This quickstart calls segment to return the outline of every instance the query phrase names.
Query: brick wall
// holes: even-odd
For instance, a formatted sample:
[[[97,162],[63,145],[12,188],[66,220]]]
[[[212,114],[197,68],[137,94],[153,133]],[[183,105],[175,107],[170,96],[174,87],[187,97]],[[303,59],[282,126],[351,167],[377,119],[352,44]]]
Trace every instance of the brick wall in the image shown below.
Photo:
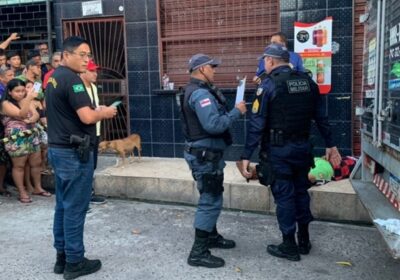
[[[354,17],[353,52],[353,93],[352,116],[353,150],[353,155],[360,155],[361,149],[361,131],[360,133],[361,125],[360,118],[354,115],[355,107],[362,105],[362,66],[363,58],[364,26],[359,22],[359,18],[361,14],[365,13],[366,0],[354,0]]]

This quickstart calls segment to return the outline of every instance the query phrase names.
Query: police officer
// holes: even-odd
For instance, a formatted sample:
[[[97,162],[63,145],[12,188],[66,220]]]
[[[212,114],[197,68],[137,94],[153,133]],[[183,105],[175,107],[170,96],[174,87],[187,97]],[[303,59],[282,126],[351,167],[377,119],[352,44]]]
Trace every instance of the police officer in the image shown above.
[[[93,173],[93,148],[96,137],[96,123],[101,120],[113,118],[117,112],[115,107],[105,107],[95,110],[83,83],[78,74],[86,71],[91,54],[89,44],[85,39],[78,37],[69,37],[63,42],[62,65],[58,67],[50,78],[46,90],[46,96],[48,127],[48,157],[55,171],[56,193],[56,201],[53,230],[54,238],[54,246],[57,252],[57,257],[53,273],[60,274],[64,273],[64,279],[74,279],[80,276],[93,273],[101,268],[101,260],[90,260],[84,257],[83,231],[86,213],[91,197]]]
[[[304,68],[302,59],[300,55],[294,52],[289,51],[289,64],[293,70],[304,72],[306,72],[306,69]],[[253,79],[254,82],[258,84],[266,77],[264,62],[263,58],[259,59],[258,69],[257,67],[256,75]],[[278,32],[271,35],[270,42],[272,44],[280,44],[284,46],[285,47],[287,47],[287,36],[282,32]]]
[[[216,225],[223,205],[223,170],[226,164],[223,159],[223,152],[232,142],[229,130],[234,121],[238,120],[246,111],[245,101],[240,102],[231,111],[227,111],[225,98],[213,84],[216,67],[220,64],[220,60],[212,58],[204,54],[196,54],[189,60],[189,71],[191,75],[190,81],[186,87],[185,92],[181,99],[181,115],[183,130],[186,142],[184,157],[190,168],[200,194],[194,222],[195,232],[195,240],[188,259],[188,264],[194,266],[202,266],[211,268],[224,266],[225,262],[222,258],[211,255],[209,248],[220,248],[227,249],[235,247],[235,242],[224,238],[218,233]]]
[[[280,44],[271,44],[264,51],[263,58],[268,76],[257,90],[252,106],[245,147],[241,157],[242,161],[242,168],[241,173],[249,179],[251,175],[248,171],[250,157],[260,143],[260,162],[256,170],[261,184],[270,186],[277,206],[276,211],[277,218],[283,237],[283,242],[279,245],[268,245],[267,250],[271,255],[294,261],[300,261],[300,254],[308,254],[311,248],[309,237],[308,226],[313,219],[310,209],[310,198],[307,190],[310,186],[307,175],[313,162],[309,140],[311,122],[313,118],[326,143],[326,157],[334,166],[339,164],[341,159],[339,152],[333,143],[329,125],[320,97],[318,87],[307,74],[292,70],[289,64],[289,54],[286,48]],[[298,231],[297,238],[298,246],[295,239],[296,223]]]

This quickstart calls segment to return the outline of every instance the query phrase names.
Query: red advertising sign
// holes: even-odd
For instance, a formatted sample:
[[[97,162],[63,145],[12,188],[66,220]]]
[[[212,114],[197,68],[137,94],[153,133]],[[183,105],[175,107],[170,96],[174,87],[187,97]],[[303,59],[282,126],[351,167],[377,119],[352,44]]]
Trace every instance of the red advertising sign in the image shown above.
[[[331,74],[332,52],[332,17],[328,17],[324,20],[317,23],[307,23],[295,22],[295,41],[294,48],[295,52],[300,54],[303,59],[304,68],[312,72],[314,81],[319,85],[320,93],[325,94],[329,93],[331,89]]]

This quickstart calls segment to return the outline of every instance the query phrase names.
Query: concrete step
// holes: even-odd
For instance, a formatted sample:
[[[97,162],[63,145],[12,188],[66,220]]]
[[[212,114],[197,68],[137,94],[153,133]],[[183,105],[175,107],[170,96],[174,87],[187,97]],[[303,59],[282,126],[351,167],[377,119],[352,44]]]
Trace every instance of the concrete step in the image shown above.
[[[191,205],[196,205],[199,195],[189,169],[184,159],[172,158],[136,158],[132,162],[117,166],[117,158],[113,156],[100,156],[95,178],[95,188],[96,194],[112,197],[167,202]],[[326,220],[371,223],[370,218],[366,210],[360,202],[348,179],[329,183],[323,186],[312,187],[310,191],[313,215],[317,218]],[[271,214],[275,213],[275,204],[269,187],[263,186],[256,181],[247,182],[238,172],[234,162],[228,162],[225,169],[224,192],[224,207],[230,209],[263,212]]]

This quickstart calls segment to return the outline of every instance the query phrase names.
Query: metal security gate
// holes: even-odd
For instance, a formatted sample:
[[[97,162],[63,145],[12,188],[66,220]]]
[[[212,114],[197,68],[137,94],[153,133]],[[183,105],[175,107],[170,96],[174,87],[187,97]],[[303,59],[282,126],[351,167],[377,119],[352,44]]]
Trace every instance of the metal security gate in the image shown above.
[[[102,67],[98,70],[98,82],[97,82],[100,104],[109,105],[116,99],[122,97],[122,103],[118,108],[118,114],[116,118],[102,121],[102,128],[101,132],[102,140],[110,140],[122,138],[127,136],[130,130],[129,123],[129,104],[126,74],[125,37],[124,23],[122,17],[110,17],[108,18],[100,18],[80,20],[67,20],[63,21],[63,30],[64,38],[74,35],[83,37],[89,42],[95,63]]]
[[[247,76],[248,80],[253,77],[258,63],[257,59],[264,49],[271,35],[280,30],[280,0],[158,0],[157,4],[160,68],[161,74],[167,73],[176,86],[184,86],[187,81],[187,66],[188,60],[193,54],[202,52],[222,59],[222,64],[218,69],[215,83],[222,88],[234,88],[237,84],[236,78]],[[249,87],[254,86],[253,82],[248,84]]]

